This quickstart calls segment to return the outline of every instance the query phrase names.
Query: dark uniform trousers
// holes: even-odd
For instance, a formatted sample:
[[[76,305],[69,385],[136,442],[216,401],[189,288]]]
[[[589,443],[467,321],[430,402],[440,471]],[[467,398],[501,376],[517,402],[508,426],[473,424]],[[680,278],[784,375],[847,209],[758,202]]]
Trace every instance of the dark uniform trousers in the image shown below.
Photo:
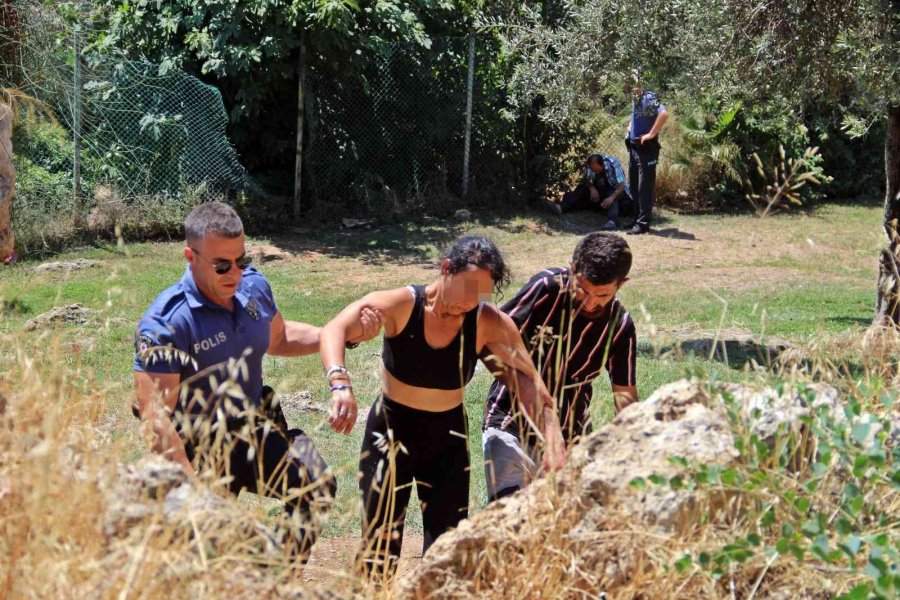
[[[655,196],[656,169],[661,147],[659,141],[655,138],[642,144],[627,138],[626,143],[629,153],[629,185],[638,205],[638,215],[634,223],[644,229],[649,228]]]
[[[272,389],[264,388],[262,408],[259,415],[227,417],[224,422],[201,417],[176,420],[176,427],[184,443],[187,456],[199,473],[209,471],[226,478],[229,491],[236,496],[243,490],[282,500],[286,510],[294,522],[289,540],[292,554],[300,561],[306,561],[324,520],[334,501],[337,487],[336,479],[308,436],[301,429],[289,429],[280,407],[272,407]]]

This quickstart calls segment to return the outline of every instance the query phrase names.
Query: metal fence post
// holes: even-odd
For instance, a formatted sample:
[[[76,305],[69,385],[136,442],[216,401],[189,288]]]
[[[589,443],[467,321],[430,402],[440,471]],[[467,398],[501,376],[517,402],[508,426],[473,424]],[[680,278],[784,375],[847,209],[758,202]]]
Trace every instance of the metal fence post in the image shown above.
[[[299,33],[298,87],[296,131],[294,183],[293,206],[292,215],[295,222],[299,220],[302,207],[302,176],[304,147],[303,142],[303,137],[305,125],[306,81],[305,37],[303,28]]]
[[[80,220],[81,204],[81,183],[80,179],[82,134],[81,127],[81,94],[82,90],[81,77],[81,61],[80,56],[81,50],[80,27],[76,25],[73,35],[74,41],[73,116],[73,137],[74,145],[73,168],[73,189],[75,198],[76,220]]]
[[[471,128],[472,122],[473,88],[475,56],[475,36],[473,32],[469,37],[468,60],[467,91],[466,111],[465,134],[463,163],[461,189],[461,195],[464,200],[468,197],[470,158]]]

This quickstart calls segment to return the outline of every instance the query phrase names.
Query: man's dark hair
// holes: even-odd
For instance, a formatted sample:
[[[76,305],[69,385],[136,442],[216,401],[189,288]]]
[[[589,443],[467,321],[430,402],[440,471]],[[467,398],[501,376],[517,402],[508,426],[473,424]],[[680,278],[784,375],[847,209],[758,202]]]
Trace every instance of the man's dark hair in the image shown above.
[[[589,167],[592,161],[596,161],[601,167],[604,167],[604,155],[597,153],[588,156],[586,163]]]
[[[199,205],[190,212],[184,222],[185,236],[188,241],[194,241],[199,240],[210,233],[227,238],[235,238],[243,234],[243,226],[239,217],[233,208],[221,202],[214,201]]]
[[[462,273],[470,264],[489,271],[493,280],[495,291],[498,292],[510,282],[510,272],[499,250],[491,240],[480,236],[465,236],[456,240],[446,254],[445,259],[450,261],[449,274]]]
[[[632,253],[625,239],[618,235],[607,232],[595,232],[587,235],[579,242],[575,249],[572,260],[574,271],[583,275],[593,284],[600,285],[618,282],[626,278],[632,265]]]

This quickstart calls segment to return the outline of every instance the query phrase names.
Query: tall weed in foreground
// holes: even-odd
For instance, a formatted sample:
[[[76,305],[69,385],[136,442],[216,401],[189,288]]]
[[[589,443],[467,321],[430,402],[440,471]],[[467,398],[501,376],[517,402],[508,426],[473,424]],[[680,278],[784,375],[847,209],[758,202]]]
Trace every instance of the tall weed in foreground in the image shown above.
[[[0,340],[2,369],[0,376],[0,557],[0,598],[239,598],[321,596],[318,591],[301,589],[300,565],[271,533],[296,527],[294,520],[277,514],[257,515],[222,493],[210,503],[186,504],[178,520],[165,517],[163,498],[142,498],[141,505],[158,505],[160,510],[133,513],[115,494],[124,469],[120,462],[123,442],[106,425],[107,400],[86,370],[66,366],[63,348],[47,337],[28,343],[6,335]],[[109,516],[117,511],[128,516],[126,528],[111,526]],[[193,482],[215,491],[217,481]],[[334,591],[340,597],[351,597],[349,579],[345,592]]]

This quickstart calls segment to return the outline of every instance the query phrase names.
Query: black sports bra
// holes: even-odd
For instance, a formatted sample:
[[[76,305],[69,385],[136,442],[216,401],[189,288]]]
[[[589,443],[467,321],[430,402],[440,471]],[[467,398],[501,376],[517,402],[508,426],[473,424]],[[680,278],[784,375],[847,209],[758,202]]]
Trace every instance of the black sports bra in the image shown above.
[[[479,306],[465,314],[463,324],[455,338],[445,347],[438,349],[433,348],[426,342],[424,328],[425,286],[408,286],[414,295],[415,301],[411,315],[404,329],[394,337],[384,337],[382,356],[383,363],[388,372],[401,382],[417,387],[447,390],[463,388],[473,377],[477,360],[476,339]]]

